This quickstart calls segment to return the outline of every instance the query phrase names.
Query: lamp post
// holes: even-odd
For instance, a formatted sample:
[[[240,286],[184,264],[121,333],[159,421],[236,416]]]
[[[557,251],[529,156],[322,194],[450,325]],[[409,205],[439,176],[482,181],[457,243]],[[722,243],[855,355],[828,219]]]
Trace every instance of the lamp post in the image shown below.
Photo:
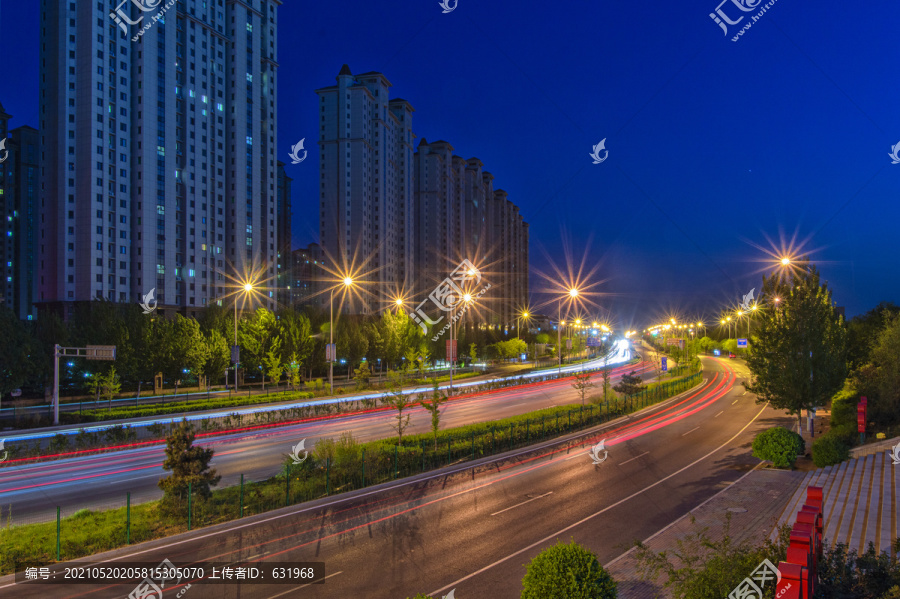
[[[330,294],[330,328],[329,326],[330,342],[329,344],[332,348],[331,360],[329,360],[329,390],[331,394],[334,394],[333,383],[333,364],[336,359],[336,348],[334,347],[333,332],[334,325],[333,304],[333,298],[335,287],[332,287]],[[343,290],[345,290],[353,284],[353,280],[349,277],[345,277],[342,282],[343,286]]]
[[[558,375],[561,374],[561,356],[562,352],[561,343],[561,328],[562,324],[561,317],[561,304],[564,297],[561,297],[558,302],[558,327],[557,325],[558,333]],[[573,299],[578,296],[579,292],[576,288],[571,288],[568,292],[569,299]]]
[[[238,349],[237,336],[238,325],[237,304],[237,297],[236,295],[234,305],[234,348]],[[237,374],[239,361],[233,351],[233,356],[232,358],[234,366],[234,391],[237,392]],[[245,295],[253,291],[253,285],[249,282],[244,284],[243,289]],[[226,384],[227,386],[227,379]]]
[[[450,376],[449,387],[452,393],[454,363],[455,363],[457,357],[455,349],[454,338],[454,313],[456,304],[451,304],[451,327],[450,331],[451,335],[448,356],[450,363]],[[466,305],[472,301],[472,296],[466,292],[462,298]]]

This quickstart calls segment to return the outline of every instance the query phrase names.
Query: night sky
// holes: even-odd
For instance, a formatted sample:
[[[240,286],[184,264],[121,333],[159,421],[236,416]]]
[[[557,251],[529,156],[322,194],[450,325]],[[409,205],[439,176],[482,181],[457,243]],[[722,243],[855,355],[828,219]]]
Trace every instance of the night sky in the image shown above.
[[[678,2],[521,2],[460,0],[454,11],[444,15],[437,0],[390,2],[316,2],[286,0],[279,13],[279,145],[285,162],[291,145],[306,137],[307,161],[286,167],[294,180],[294,247],[318,240],[317,88],[332,85],[343,62],[355,73],[382,71],[393,84],[392,95],[412,103],[414,131],[420,139],[447,139],[464,158],[478,156],[530,223],[532,268],[550,274],[553,266],[594,269],[595,289],[610,295],[594,298],[620,327],[644,326],[668,312],[711,322],[720,310],[760,283],[762,274],[785,247],[811,256],[849,316],[869,310],[882,300],[900,302],[900,260],[895,249],[900,211],[900,164],[893,165],[888,154],[900,140],[900,4],[894,0],[864,2],[779,0],[734,43],[730,38],[762,8],[743,14],[729,1],[721,7],[729,16],[749,15],[726,36],[709,16],[720,0],[686,0]],[[3,2],[0,29],[4,58],[0,101],[14,117],[9,126],[38,125],[39,1]],[[593,165],[589,153],[603,137],[610,154],[604,163]],[[548,284],[533,274],[532,292],[538,304]]]

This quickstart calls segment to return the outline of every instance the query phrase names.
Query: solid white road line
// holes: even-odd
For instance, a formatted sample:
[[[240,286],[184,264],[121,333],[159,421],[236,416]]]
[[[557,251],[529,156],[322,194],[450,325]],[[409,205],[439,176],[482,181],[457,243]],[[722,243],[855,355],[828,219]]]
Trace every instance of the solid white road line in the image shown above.
[[[621,466],[629,462],[637,459],[644,456],[645,455],[649,454],[649,451],[648,451],[641,454],[623,462],[618,465]]]
[[[285,595],[289,593],[309,586],[314,583],[309,583],[300,585],[278,594],[269,597],[269,599],[274,599]],[[342,571],[339,571],[327,576],[322,579],[323,581],[334,576],[336,576],[342,573]]]
[[[681,436],[685,436],[688,434],[689,434],[694,431],[699,429],[699,427],[695,427],[695,428],[688,431],[682,434]]]
[[[504,509],[489,515],[494,516],[515,508],[524,505],[532,501],[548,496],[554,492],[549,492],[544,494],[530,499],[510,507]]]
[[[604,513],[629,501],[635,497],[665,482],[704,460],[724,448],[737,438],[758,419],[768,405],[767,403],[755,417],[751,420],[731,438],[721,445],[698,459],[675,472],[612,504],[580,520],[506,556],[474,572],[430,593],[434,597],[442,592],[456,587],[463,582],[519,555],[546,543]]]
[[[714,418],[717,417],[723,413],[723,411],[721,411],[715,415]]]

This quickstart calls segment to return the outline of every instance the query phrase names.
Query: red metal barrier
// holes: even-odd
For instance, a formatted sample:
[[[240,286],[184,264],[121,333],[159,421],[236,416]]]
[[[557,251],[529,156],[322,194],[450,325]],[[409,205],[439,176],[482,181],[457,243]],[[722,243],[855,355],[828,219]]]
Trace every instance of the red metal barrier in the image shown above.
[[[806,502],[797,514],[790,535],[790,542],[785,561],[779,563],[778,568],[782,578],[776,587],[776,599],[811,599],[815,593],[817,566],[822,557],[823,545],[823,519],[822,515],[823,495],[823,487],[808,486]]]

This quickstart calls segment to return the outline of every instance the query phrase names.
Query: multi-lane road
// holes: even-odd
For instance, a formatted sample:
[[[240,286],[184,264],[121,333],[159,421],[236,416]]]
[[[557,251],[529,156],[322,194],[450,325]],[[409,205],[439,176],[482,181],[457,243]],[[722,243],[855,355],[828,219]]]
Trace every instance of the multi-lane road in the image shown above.
[[[44,521],[56,517],[56,508],[61,506],[63,518],[81,509],[98,509],[122,506],[128,492],[133,503],[157,499],[163,495],[156,483],[167,474],[162,468],[166,447],[162,443],[140,448],[44,462],[21,462],[0,470],[0,505],[12,508],[12,523]],[[294,425],[273,427],[255,431],[201,436],[197,444],[213,448],[216,453],[211,464],[222,477],[219,486],[238,484],[242,473],[247,481],[265,479],[278,473],[286,456],[297,442],[305,438],[308,449],[320,438],[338,438],[343,431],[352,431],[356,440],[365,441],[391,437],[396,434],[392,427],[395,412],[385,409],[380,411],[315,420]],[[570,380],[559,380],[509,388],[452,400],[442,408],[441,427],[446,428],[511,416],[543,408],[578,401]],[[407,435],[430,431],[430,414],[420,407],[410,410],[411,422]],[[614,379],[633,370],[650,374],[651,365],[643,363],[614,367]]]
[[[103,562],[132,561],[160,563],[164,558],[181,567],[202,562],[237,563],[324,562],[328,578],[322,585],[213,584],[208,580],[184,580],[166,589],[166,596],[227,597],[371,598],[400,599],[423,592],[440,597],[455,588],[455,597],[519,597],[525,564],[544,547],[573,538],[593,550],[604,564],[621,554],[636,540],[645,539],[732,482],[759,462],[750,456],[750,444],[756,431],[788,419],[757,402],[739,383],[749,375],[744,365],[729,360],[705,359],[706,384],[686,394],[602,427],[587,442],[605,438],[609,458],[595,466],[583,447],[567,447],[550,442],[497,459],[489,459],[477,467],[468,465],[257,516],[98,556]],[[133,584],[53,587],[55,597],[126,597]],[[46,596],[47,587],[29,584],[12,586],[9,577],[0,581],[0,596],[13,589],[18,597]],[[448,413],[487,410],[494,416],[502,404],[473,401],[448,408]],[[559,387],[531,400],[539,407],[550,401],[572,401],[571,392]],[[258,443],[279,442],[265,436]]]

